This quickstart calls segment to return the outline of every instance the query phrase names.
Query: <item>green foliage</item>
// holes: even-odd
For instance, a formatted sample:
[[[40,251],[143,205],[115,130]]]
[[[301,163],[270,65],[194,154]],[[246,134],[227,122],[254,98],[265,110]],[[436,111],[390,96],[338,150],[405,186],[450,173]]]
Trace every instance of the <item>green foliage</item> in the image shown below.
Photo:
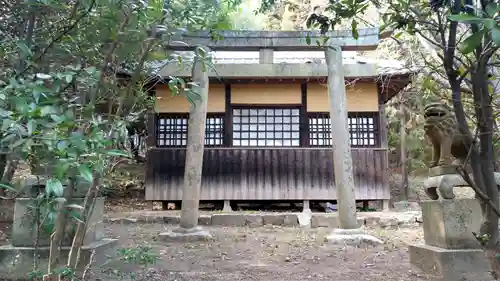
[[[37,269],[35,270],[34,270],[28,273],[28,280],[40,280],[43,276],[44,274],[42,270],[38,269]]]
[[[453,14],[448,16],[448,20],[471,24],[477,24],[479,28],[477,31],[470,35],[464,40],[461,43],[461,51],[464,55],[470,53],[482,43],[482,38],[487,34],[491,35],[492,42],[499,46],[500,46],[500,23],[498,22],[498,18],[500,14],[500,4],[493,2],[489,2],[483,11],[478,11],[481,13],[480,16],[476,16],[468,14]]]
[[[38,230],[53,233],[62,215],[68,215],[73,222],[83,222],[87,210],[82,206],[67,202],[68,187],[72,184],[79,186],[84,182],[98,191],[100,180],[108,174],[116,161],[130,157],[130,153],[120,148],[128,137],[128,127],[141,125],[145,121],[144,115],[155,104],[149,92],[150,62],[158,60],[176,61],[178,57],[166,57],[162,41],[187,31],[210,30],[215,36],[217,30],[230,28],[228,14],[237,8],[240,0],[205,0],[141,1],[87,0],[67,1],[53,0],[48,1],[24,1],[1,8],[0,29],[0,152],[8,154],[11,159],[28,163],[34,173],[48,176],[44,192],[37,195],[37,204],[30,210],[39,214],[33,224]],[[136,251],[124,251],[124,261],[133,262],[146,266],[155,262],[150,249],[142,248]],[[173,78],[168,87],[174,88],[172,92],[184,95],[192,102],[196,97],[196,85]],[[62,268],[55,274],[73,279],[74,274],[71,268]],[[1,188],[16,191],[11,185],[2,184]],[[67,231],[75,232],[74,223]]]
[[[139,246],[134,248],[123,248],[118,250],[118,254],[120,259],[126,263],[132,263],[140,265],[145,268],[149,267],[149,266],[154,264],[158,261],[159,257],[156,253],[154,253],[151,247],[143,246]]]
[[[46,192],[52,196],[61,196],[64,188],[60,181],[80,176],[90,183],[93,179],[93,173],[98,172],[102,177],[109,166],[109,161],[115,157],[130,157],[128,153],[113,147],[127,138],[126,126],[140,120],[140,116],[152,105],[143,85],[126,85],[114,74],[125,67],[127,75],[138,73],[141,78],[146,68],[138,54],[148,58],[149,54],[163,52],[160,40],[151,45],[145,44],[154,28],[164,39],[186,30],[229,28],[227,14],[236,8],[240,1],[169,1],[165,7],[162,1],[128,3],[111,1],[83,1],[68,6],[59,1],[40,2],[33,6],[28,2],[24,4],[27,11],[39,19],[41,28],[36,30],[30,38],[14,37],[4,39],[7,57],[6,66],[1,68],[0,79],[1,147],[16,158],[30,162],[31,167],[52,166],[53,178],[48,181]],[[173,78],[168,85],[176,95],[180,89],[192,102],[195,85]],[[109,107],[116,99],[125,104]],[[124,88],[128,95],[123,97]],[[37,10],[48,11],[39,14]]]
[[[54,270],[55,273],[60,276],[67,280],[76,281],[80,280],[77,277],[76,273],[73,269],[66,267],[62,267]]]
[[[311,14],[306,21],[306,28],[311,29],[320,30],[321,34],[325,34],[330,30],[334,30],[336,26],[340,24],[344,20],[349,20],[353,37],[356,39],[358,38],[358,25],[359,23],[356,16],[366,12],[371,2],[367,0],[341,0],[337,1],[330,1],[325,11],[328,15]],[[269,11],[279,2],[275,0],[263,0],[260,7],[255,13],[264,13]],[[323,44],[327,41],[319,42],[317,44]],[[310,38],[306,39],[310,45]]]
[[[238,9],[230,13],[229,16],[231,21],[231,25],[234,30],[263,30],[266,25],[267,16],[260,14],[255,14],[254,11],[259,8],[260,2],[253,0],[245,0],[240,4]]]
[[[443,8],[442,14],[447,17],[439,20],[439,24],[453,21],[470,24],[476,24],[478,29],[473,32],[467,31],[461,32],[461,39],[457,42],[460,52],[464,55],[471,53],[481,44],[490,41],[500,47],[500,24],[497,19],[500,11],[498,3],[491,1],[486,1],[487,5],[483,10],[470,7],[477,15],[470,14],[469,12],[454,13],[450,7]],[[422,36],[427,36],[426,31],[436,20],[435,16],[436,14],[429,5],[427,1],[413,1],[410,3],[406,1],[399,1],[391,2],[390,5],[382,15],[383,24],[381,27],[381,31],[392,29],[393,30],[402,30],[410,34],[418,34]],[[462,11],[467,9],[462,3]],[[432,35],[431,40],[436,40]]]

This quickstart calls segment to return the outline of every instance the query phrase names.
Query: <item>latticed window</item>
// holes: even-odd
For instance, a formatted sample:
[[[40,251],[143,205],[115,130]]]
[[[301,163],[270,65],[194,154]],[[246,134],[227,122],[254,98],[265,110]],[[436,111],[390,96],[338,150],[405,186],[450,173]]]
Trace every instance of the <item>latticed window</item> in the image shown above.
[[[330,119],[328,115],[324,114],[323,115],[317,114],[317,115],[309,117],[309,141],[311,146],[330,146],[331,144]]]
[[[378,145],[378,112],[368,112],[366,113],[348,113],[348,119],[350,140],[351,146],[360,147],[372,147]],[[331,146],[331,121],[328,113],[309,113],[309,141],[311,146]]]
[[[300,146],[300,112],[299,108],[262,108],[233,108],[233,146]]]
[[[205,129],[205,145],[210,146],[222,146],[224,143],[224,117],[222,116],[208,116],[206,120]]]
[[[156,134],[158,147],[181,147],[187,145],[188,127],[189,114],[180,114],[176,115],[172,114],[159,114],[157,120],[157,132]],[[205,146],[220,146],[224,145],[224,115],[218,115],[208,114],[205,127]]]
[[[187,116],[158,116],[157,123],[157,146],[161,147],[168,146],[183,146],[187,145],[188,120]]]

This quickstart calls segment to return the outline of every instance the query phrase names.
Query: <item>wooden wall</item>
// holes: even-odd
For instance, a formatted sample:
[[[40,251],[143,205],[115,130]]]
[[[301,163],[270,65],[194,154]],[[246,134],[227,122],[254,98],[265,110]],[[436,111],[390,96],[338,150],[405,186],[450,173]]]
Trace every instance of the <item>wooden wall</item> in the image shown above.
[[[362,82],[364,83],[356,83],[346,87],[346,98],[348,111],[353,112],[375,112],[379,110],[378,93],[376,84],[374,83]],[[329,112],[329,106],[327,90],[327,84],[309,83],[307,90],[307,112]]]
[[[218,147],[205,147],[201,199],[203,200],[337,200],[333,171],[333,156],[331,147],[307,147],[308,140],[304,139],[303,147]],[[307,125],[307,113],[328,112],[328,98],[326,85],[315,82],[307,83],[307,90],[303,91],[301,83],[289,82],[278,84],[231,84],[230,91],[231,105],[288,105],[303,105],[301,115],[305,119],[303,123]],[[185,148],[150,148],[147,155],[146,200],[181,200],[185,159]],[[374,200],[389,199],[387,148],[352,148],[355,182],[355,194],[357,200]],[[349,112],[376,112],[380,111],[378,91],[375,82],[358,82],[347,87],[347,104]],[[184,96],[172,97],[168,87],[160,85],[156,87],[156,111],[160,113],[189,113],[189,104]],[[226,103],[226,87],[222,84],[210,84],[208,102],[208,113],[223,113],[231,106]],[[150,122],[151,132],[155,131],[154,117]],[[227,112],[226,117],[231,119],[231,113]]]
[[[155,108],[157,112],[180,113],[185,113],[189,112],[190,104],[187,99],[183,96],[172,96],[172,92],[170,90],[167,85],[158,85],[155,87],[156,97]],[[207,111],[216,113],[225,112],[225,85],[221,84],[210,84],[209,88],[208,107]]]
[[[235,84],[231,85],[231,104],[272,104],[274,105],[301,104],[301,83],[284,83],[282,84]]]
[[[205,148],[202,182],[201,200],[333,200],[337,199],[333,170],[333,156],[331,148]],[[185,159],[185,149],[179,148],[153,148],[148,151],[147,162],[148,170],[146,178],[146,200],[181,200]],[[352,148],[355,182],[355,194],[357,200],[377,200],[390,198],[387,173],[387,149],[374,149]]]
[[[231,84],[231,104],[271,104],[276,105],[297,104],[301,104],[301,83],[284,83],[280,84]],[[379,109],[378,94],[375,82],[359,82],[347,85],[347,103],[348,111],[353,112],[377,112]],[[167,85],[158,85],[155,89],[157,98],[156,103],[156,112],[167,113],[178,113],[189,112],[189,103],[184,96],[173,97]],[[326,84],[307,82],[307,112],[328,112],[328,97]],[[210,84],[208,104],[208,112],[225,112],[225,85],[221,84]]]

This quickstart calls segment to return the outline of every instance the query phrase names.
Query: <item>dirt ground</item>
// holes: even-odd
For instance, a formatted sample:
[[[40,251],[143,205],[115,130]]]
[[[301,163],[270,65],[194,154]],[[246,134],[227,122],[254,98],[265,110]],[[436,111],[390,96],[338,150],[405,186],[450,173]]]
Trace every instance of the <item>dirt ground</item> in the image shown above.
[[[119,239],[118,243],[108,255],[107,262],[99,262],[93,265],[90,281],[134,280],[139,281],[232,281],[238,280],[259,281],[277,281],[281,280],[292,281],[314,280],[357,281],[421,281],[430,280],[427,276],[409,264],[407,245],[413,243],[422,243],[423,233],[421,227],[396,229],[366,228],[368,232],[384,240],[384,244],[376,247],[361,248],[336,246],[324,242],[324,238],[331,230],[326,228],[315,228],[311,229],[271,226],[257,228],[237,227],[206,227],[214,237],[214,241],[194,243],[167,243],[156,240],[158,234],[176,226],[161,224],[126,224],[114,223],[105,225],[106,237]],[[125,248],[134,248],[138,246],[149,246],[160,257],[156,264],[143,268],[117,259],[115,251]],[[146,208],[142,200],[130,201],[123,204],[107,204],[107,212],[121,212]],[[0,245],[7,244],[10,234],[10,223],[0,223]],[[123,274],[126,278],[120,278],[117,273]]]
[[[106,225],[106,237],[120,239],[106,262],[93,263],[91,281],[137,280],[141,281],[282,281],[324,280],[339,281],[424,281],[431,280],[417,269],[410,266],[407,245],[413,243],[421,243],[423,239],[422,228],[386,229],[372,228],[366,230],[372,234],[384,240],[384,244],[376,247],[363,248],[335,246],[324,242],[324,238],[331,229],[323,228],[306,229],[271,226],[257,228],[235,227],[206,227],[215,238],[211,242],[188,243],[167,243],[156,240],[158,234],[174,226],[161,224],[122,224],[117,223]],[[143,268],[116,259],[115,251],[125,248],[133,248],[139,246],[149,246],[160,257],[156,264]],[[114,200],[113,204],[107,203],[106,208],[107,213],[117,213],[135,210],[147,209],[144,200],[126,200]],[[0,245],[7,244],[10,234],[10,223],[0,223]],[[121,279],[118,274],[127,276]]]
[[[117,272],[130,276],[132,272],[137,272],[134,280],[191,281],[233,281],[238,280],[273,281],[284,280],[288,281],[309,280],[364,281],[423,281],[429,279],[416,269],[411,267],[408,259],[407,244],[422,241],[422,232],[420,228],[391,230],[375,228],[366,230],[383,239],[385,244],[375,247],[361,248],[336,246],[323,242],[330,229],[323,228],[306,229],[269,226],[258,228],[228,227],[207,227],[215,239],[209,242],[187,243],[167,243],[156,240],[157,234],[168,229],[163,224],[114,224],[106,226],[108,237],[119,238],[119,248],[142,246],[150,246],[155,253],[159,255],[159,259],[155,265],[142,269],[137,266],[125,264],[121,261],[110,259],[108,264],[93,267],[92,280],[122,280],[115,276]]]
[[[106,228],[107,237],[120,239],[118,243],[106,258],[107,262],[93,265],[90,281],[132,280],[141,281],[232,281],[238,280],[259,281],[293,281],[314,280],[357,281],[424,281],[430,279],[418,270],[410,266],[407,251],[407,244],[422,242],[422,232],[421,228],[391,229],[370,228],[366,231],[384,240],[384,244],[376,247],[365,247],[361,248],[336,246],[323,242],[330,229],[324,228],[307,229],[269,226],[258,228],[234,227],[206,227],[216,239],[209,242],[185,243],[167,243],[156,240],[157,234],[167,230],[164,224],[108,224]],[[125,248],[133,248],[139,246],[149,246],[159,258],[155,264],[144,268],[118,260],[115,251]],[[0,224],[0,244],[5,244],[10,233],[8,224]],[[117,273],[126,277],[121,279]]]

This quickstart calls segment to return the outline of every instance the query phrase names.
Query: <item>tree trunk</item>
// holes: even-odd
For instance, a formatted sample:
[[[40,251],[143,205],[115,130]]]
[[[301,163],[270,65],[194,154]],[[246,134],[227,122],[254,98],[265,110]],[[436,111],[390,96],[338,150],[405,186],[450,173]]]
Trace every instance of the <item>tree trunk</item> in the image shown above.
[[[339,221],[339,227],[342,229],[354,229],[359,228],[357,220],[356,206],[354,190],[353,168],[349,134],[344,73],[343,66],[342,51],[340,46],[334,46],[330,45],[325,47],[325,56],[328,74],[328,91],[330,111],[334,166],[335,184],[337,189]]]
[[[0,174],[1,172],[3,176],[3,174],[7,165],[7,154],[1,153],[0,154]],[[4,196],[5,194],[5,190],[2,188],[0,188],[0,196]],[[0,183],[5,183],[2,181],[0,181]]]
[[[490,81],[493,91],[493,97],[492,95],[493,104],[496,108],[496,112],[493,112],[494,116],[495,117],[496,116],[497,118],[494,118],[493,123],[494,121],[494,131],[496,132],[496,136],[494,135],[495,138],[499,138],[498,137],[500,133],[500,123],[498,118],[500,114],[499,110],[500,104],[500,67],[490,67],[489,72],[495,79],[493,79]],[[494,151],[495,161],[495,171],[498,169],[496,155],[498,151]],[[490,59],[490,63],[494,63],[494,59]],[[498,141],[498,139],[495,140]]]
[[[14,160],[8,160],[8,156],[7,159],[7,160],[5,168],[4,168],[1,180],[2,183],[10,184],[11,183],[18,165],[18,161]]]
[[[191,106],[188,127],[188,133],[186,157],[184,177],[184,182],[182,200],[182,206],[180,222],[180,227],[188,229],[196,227],[198,223],[199,211],[199,204],[202,172],[205,134],[205,128],[207,109],[208,87],[209,87],[208,72],[204,68],[202,59],[197,54],[192,70],[192,76],[193,80],[199,87],[199,96]]]
[[[408,180],[407,157],[407,149],[406,145],[407,141],[406,126],[406,107],[402,102],[400,105],[401,116],[400,121],[400,151],[401,173],[402,178],[401,183],[401,200],[408,201],[409,197],[408,186]]]
[[[479,135],[480,144],[479,151],[480,161],[478,164],[481,168],[485,193],[494,206],[499,206],[499,194],[494,175],[495,167],[494,147],[493,146],[494,124],[495,124],[491,102],[491,98],[489,90],[488,71],[486,66],[479,63],[476,74],[472,74],[474,93],[475,110]],[[498,214],[485,202],[481,202],[483,219],[483,223],[480,230],[481,234],[488,234],[489,238],[485,246],[485,250],[493,276],[497,279],[500,277],[499,262],[496,256],[498,252],[498,241],[499,235]]]

